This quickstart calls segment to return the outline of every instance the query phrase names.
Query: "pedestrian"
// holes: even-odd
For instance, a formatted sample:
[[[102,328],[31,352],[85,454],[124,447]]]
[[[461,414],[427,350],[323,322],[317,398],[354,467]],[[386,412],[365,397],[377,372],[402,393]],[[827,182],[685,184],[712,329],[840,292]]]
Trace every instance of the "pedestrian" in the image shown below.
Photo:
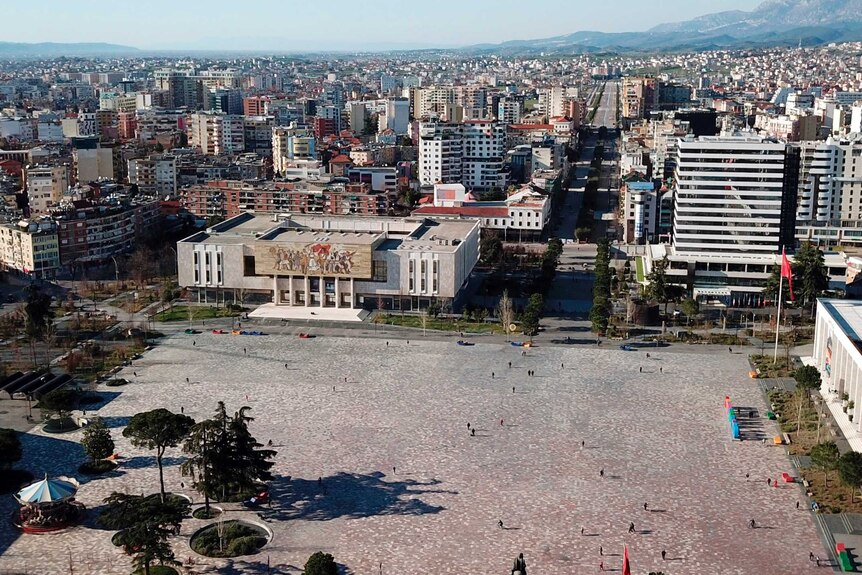
[[[471,436],[475,436],[475,428],[472,428],[471,431]]]
[[[603,556],[603,548],[604,547],[600,546],[599,551],[600,556]]]
[[[511,368],[512,366],[512,362],[510,360],[508,363],[508,368],[512,369]]]
[[[247,354],[247,348],[243,348],[244,354]]]
[[[646,354],[646,358],[650,358],[650,354],[648,351]]]
[[[193,346],[196,346],[196,341],[193,340]]]
[[[513,386],[512,390],[513,394],[517,391],[515,391],[515,386]]]
[[[249,400],[247,393],[245,397],[246,401],[250,401]]]
[[[733,351],[732,353],[732,348],[730,347],[728,349],[730,354],[731,353],[732,355]]]
[[[323,482],[322,477],[319,477],[318,480],[318,487],[321,488],[322,488]]]
[[[753,529],[756,528],[756,523],[754,519],[751,519],[749,522],[749,528]]]
[[[502,520],[501,519],[498,521],[498,525],[502,530],[504,527],[504,525]]]
[[[604,468],[600,469],[600,477],[604,477],[604,469],[602,469]]]
[[[493,380],[495,378],[495,374],[492,370],[492,372],[491,375]]]
[[[133,371],[134,378],[135,377],[137,377],[137,373]]]
[[[184,482],[181,482],[181,488],[184,489]]]
[[[821,566],[821,559],[818,557],[816,557],[815,560],[816,566],[819,567]]]
[[[811,553],[810,551],[809,556],[809,561],[813,562],[815,560],[815,556],[812,551]]]
[[[600,561],[599,566],[600,571],[604,572],[605,570],[603,561]]]
[[[661,556],[663,561],[666,560],[666,550],[663,549],[661,552]]]
[[[663,369],[664,368],[660,367],[660,373],[663,373]]]
[[[771,486],[772,481],[771,478],[768,478],[767,481],[768,486]]]
[[[501,418],[500,423],[501,426],[505,425],[504,424],[504,419]]]
[[[796,508],[797,510],[800,509],[800,503],[798,500],[796,503]]]
[[[467,425],[467,429],[470,430],[471,426],[471,425],[468,421]]]
[[[639,373],[642,373],[642,367],[639,367]]]
[[[585,442],[583,439],[581,442],[581,447],[584,448],[585,446]]]
[[[392,469],[393,474],[397,473],[396,472],[396,468],[394,465]]]
[[[561,369],[564,369],[564,363],[561,363]]]
[[[748,473],[746,473],[745,476],[746,481],[748,482],[750,477],[750,474]]]
[[[644,502],[643,507],[644,511],[647,511],[648,509],[648,503],[646,502]]]
[[[181,406],[181,414],[184,414],[184,406]]]
[[[189,383],[189,378],[187,377],[185,378],[187,383]]]
[[[635,526],[633,522],[630,522],[628,533],[634,533],[635,531]]]
[[[409,340],[407,340],[406,343],[408,346],[410,344]]]
[[[333,386],[332,391],[335,392],[336,390],[336,386]]]
[[[288,367],[288,365],[286,362],[284,365],[285,369],[289,368]]]
[[[386,342],[386,346],[388,347],[389,346],[389,342],[387,340]]]
[[[581,527],[581,531],[580,532],[582,536],[585,534],[585,528],[583,527]]]

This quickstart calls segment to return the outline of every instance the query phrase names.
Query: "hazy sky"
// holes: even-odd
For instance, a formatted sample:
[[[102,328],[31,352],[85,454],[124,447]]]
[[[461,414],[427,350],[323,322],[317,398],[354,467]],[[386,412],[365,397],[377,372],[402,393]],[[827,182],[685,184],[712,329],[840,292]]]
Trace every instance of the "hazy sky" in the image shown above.
[[[0,41],[37,42],[109,42],[153,49],[262,49],[275,50],[366,49],[439,46],[444,47],[554,36],[582,30],[596,30],[610,32],[644,30],[659,23],[677,21],[722,10],[753,9],[760,0],[546,0],[378,0],[353,1],[335,0],[150,0],[143,2],[124,0],[31,0],[0,3],[0,12],[6,21]]]

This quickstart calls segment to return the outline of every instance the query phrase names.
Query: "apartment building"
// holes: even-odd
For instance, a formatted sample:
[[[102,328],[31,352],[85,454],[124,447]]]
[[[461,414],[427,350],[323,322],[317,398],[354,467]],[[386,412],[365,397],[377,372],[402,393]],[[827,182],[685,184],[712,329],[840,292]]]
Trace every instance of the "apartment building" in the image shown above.
[[[285,127],[278,126],[272,129],[272,146],[273,168],[275,173],[283,175],[292,161],[299,160],[313,160],[316,156],[316,147],[314,134],[310,129],[292,124]]]
[[[159,199],[109,205],[93,205],[86,202],[78,202],[61,212],[55,212],[60,253],[61,266],[70,266],[108,260],[112,256],[131,251],[134,247],[137,239],[154,230],[159,220]]]
[[[658,107],[658,97],[657,82],[655,78],[641,77],[626,77],[622,79],[621,94],[621,113],[622,117],[630,120],[634,120],[648,118],[650,113]]]
[[[189,145],[198,148],[205,154],[209,155],[232,154],[239,154],[245,151],[245,129],[243,116],[211,113],[195,113],[190,116],[189,125]]]
[[[460,124],[442,123],[420,123],[419,160],[419,180],[424,185],[432,185],[438,183],[461,183],[470,190],[483,191],[505,188],[508,180],[507,173],[503,170],[504,161],[505,127],[502,123],[480,120],[471,120]]]
[[[52,166],[46,165],[38,165],[25,167],[24,174],[26,184],[28,203],[31,215],[47,214],[56,206],[69,188],[69,166],[65,164]]]
[[[173,155],[152,155],[147,158],[136,158],[128,161],[128,180],[130,184],[137,185],[139,192],[151,195],[168,195],[175,194],[177,189],[177,174],[176,159]]]
[[[44,279],[52,279],[60,265],[57,228],[55,222],[49,218],[45,217],[37,220],[25,220],[12,224],[0,224],[0,263],[6,271],[12,270]]]

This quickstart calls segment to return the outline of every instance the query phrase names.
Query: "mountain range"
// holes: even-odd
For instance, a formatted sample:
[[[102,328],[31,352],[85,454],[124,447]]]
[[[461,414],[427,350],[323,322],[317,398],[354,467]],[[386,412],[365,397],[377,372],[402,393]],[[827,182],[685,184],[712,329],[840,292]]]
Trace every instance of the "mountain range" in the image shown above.
[[[509,41],[498,44],[484,44],[467,47],[466,51],[489,52],[509,54],[537,52],[560,53],[614,51],[648,51],[697,50],[794,45],[814,46],[835,42],[862,41],[862,0],[766,0],[752,11],[727,11],[709,14],[688,21],[662,24],[642,32],[607,33],[595,31],[584,31],[542,39]]]
[[[127,55],[138,53],[138,49],[133,47],[106,43],[32,43],[4,42],[0,41],[0,57],[31,57],[42,56],[47,57],[72,56]]]

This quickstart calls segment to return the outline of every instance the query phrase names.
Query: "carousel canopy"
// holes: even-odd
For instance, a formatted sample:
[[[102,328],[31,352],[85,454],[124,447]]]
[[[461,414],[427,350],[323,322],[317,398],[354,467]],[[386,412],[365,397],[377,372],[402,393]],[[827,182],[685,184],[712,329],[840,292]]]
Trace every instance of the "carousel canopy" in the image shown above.
[[[78,487],[71,482],[57,479],[49,479],[46,474],[44,479],[28,486],[22,489],[16,494],[16,498],[21,504],[34,503],[47,503],[60,501],[74,497]]]

